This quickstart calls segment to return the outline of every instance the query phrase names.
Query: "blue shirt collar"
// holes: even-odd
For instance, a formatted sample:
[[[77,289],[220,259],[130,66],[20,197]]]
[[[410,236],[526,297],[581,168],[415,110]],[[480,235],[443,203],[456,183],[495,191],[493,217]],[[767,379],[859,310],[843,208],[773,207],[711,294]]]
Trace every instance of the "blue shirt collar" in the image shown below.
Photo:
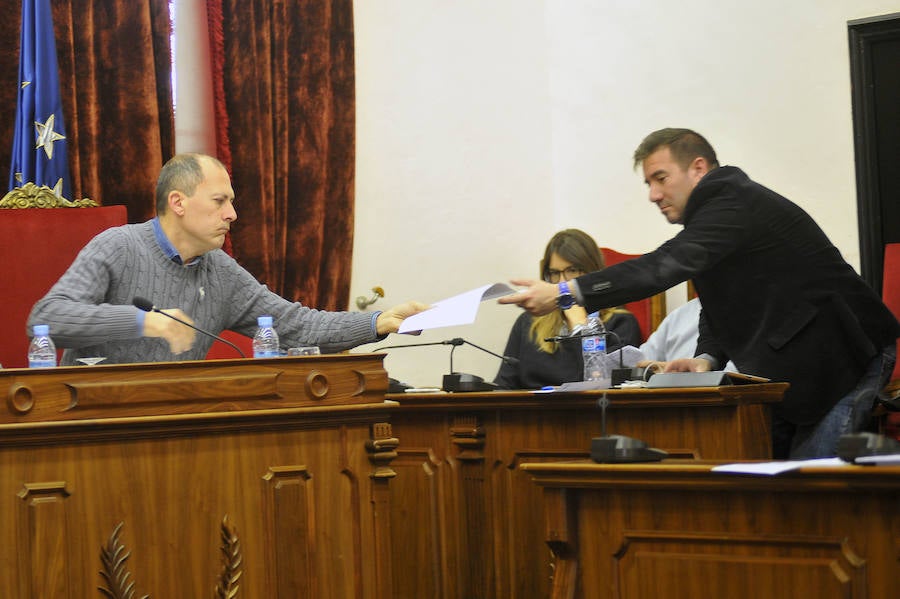
[[[155,237],[159,246],[167,257],[174,262],[180,265],[190,266],[198,263],[201,257],[196,257],[185,265],[180,255],[163,231],[158,217],[155,217],[152,221]]]

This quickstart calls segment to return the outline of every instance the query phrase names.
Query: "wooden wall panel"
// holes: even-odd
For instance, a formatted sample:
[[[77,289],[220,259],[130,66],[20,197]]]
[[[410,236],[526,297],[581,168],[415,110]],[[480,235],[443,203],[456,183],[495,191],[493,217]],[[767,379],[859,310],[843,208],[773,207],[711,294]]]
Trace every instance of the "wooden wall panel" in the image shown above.
[[[311,360],[304,358],[51,369],[43,372],[0,370],[0,391],[17,398],[25,387],[34,402],[24,413],[8,400],[0,425],[0,597],[101,597],[101,550],[114,536],[130,555],[124,565],[134,584],[134,597],[211,597],[227,565],[223,544],[227,529],[235,533],[233,548],[241,552],[230,573],[239,574],[237,599],[312,596],[328,599],[391,599],[389,518],[375,513],[376,504],[389,511],[390,464],[396,444],[387,421],[391,408],[382,402],[386,377],[378,356],[324,356]],[[81,417],[66,411],[65,388],[98,399]],[[169,381],[148,403],[129,402],[135,382]],[[229,400],[222,400],[223,386],[199,384],[220,372],[226,380],[249,381],[248,387],[231,389]],[[309,397],[302,383],[311,376],[324,377],[325,397]],[[274,385],[275,397],[259,399],[262,379]],[[344,369],[351,382],[338,382]]]
[[[576,574],[558,582],[551,596],[555,599],[612,596],[627,599],[684,599],[702,596],[748,599],[753,598],[793,599],[799,596],[852,599],[893,599],[900,570],[900,520],[896,516],[900,500],[900,467],[839,466],[832,468],[808,468],[775,476],[732,475],[710,471],[713,463],[674,461],[657,464],[607,465],[582,462],[531,464],[523,466],[547,496],[545,518],[547,544],[555,550],[561,570]]]
[[[523,392],[443,394],[390,394],[388,398],[400,403],[391,420],[395,435],[400,439],[399,456],[393,463],[397,475],[391,486],[394,589],[398,597],[439,597],[446,599],[477,597],[523,599],[550,596],[559,565],[545,544],[543,524],[544,497],[521,467],[526,464],[588,458],[591,438],[603,432],[597,400],[603,392],[546,395]],[[672,390],[642,389],[609,391],[608,432],[635,436],[672,453],[698,457],[748,459],[771,456],[767,405],[781,399],[786,384]],[[400,529],[400,523],[425,531],[426,541]],[[413,543],[418,551],[406,551]]]

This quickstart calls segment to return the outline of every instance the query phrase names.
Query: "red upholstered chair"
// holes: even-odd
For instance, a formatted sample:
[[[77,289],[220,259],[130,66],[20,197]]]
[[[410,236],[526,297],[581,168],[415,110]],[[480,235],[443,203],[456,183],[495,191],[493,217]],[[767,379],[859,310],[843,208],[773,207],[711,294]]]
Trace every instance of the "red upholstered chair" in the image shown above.
[[[628,303],[623,306],[634,314],[639,324],[644,342],[659,325],[666,315],[666,293],[662,292],[649,298]],[[609,248],[600,247],[606,266],[611,266],[620,262],[640,256],[640,254],[625,254]]]
[[[884,261],[882,287],[882,298],[886,306],[892,311],[894,315],[900,318],[900,242],[885,245],[884,254]],[[881,420],[884,434],[900,439],[900,412],[886,412]],[[900,396],[900,360],[898,360],[886,390],[892,397]],[[900,342],[897,349],[900,350]]]
[[[27,318],[35,302],[43,296],[68,267],[85,244],[98,233],[110,227],[124,224],[128,221],[125,205],[83,208],[42,208],[0,209],[0,255],[4,258],[3,275],[2,308],[0,312],[0,363],[6,368],[27,366],[27,350],[29,339],[26,329]]]
[[[246,336],[230,330],[221,332],[220,336],[238,346],[243,352],[245,356],[249,358],[253,356],[252,343],[252,339]],[[232,347],[221,342],[215,341],[211,347],[207,354],[206,359],[232,359],[241,357],[239,353]]]

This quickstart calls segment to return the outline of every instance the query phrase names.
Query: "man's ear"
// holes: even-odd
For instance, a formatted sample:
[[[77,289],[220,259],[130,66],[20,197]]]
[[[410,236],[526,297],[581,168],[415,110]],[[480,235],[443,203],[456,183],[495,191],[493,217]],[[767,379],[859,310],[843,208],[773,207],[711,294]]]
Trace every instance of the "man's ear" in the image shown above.
[[[691,162],[688,168],[688,172],[692,179],[697,182],[710,171],[709,164],[705,158],[701,156],[696,156]]]
[[[185,210],[183,204],[185,197],[179,190],[171,190],[168,195],[168,210],[179,216],[183,216]]]

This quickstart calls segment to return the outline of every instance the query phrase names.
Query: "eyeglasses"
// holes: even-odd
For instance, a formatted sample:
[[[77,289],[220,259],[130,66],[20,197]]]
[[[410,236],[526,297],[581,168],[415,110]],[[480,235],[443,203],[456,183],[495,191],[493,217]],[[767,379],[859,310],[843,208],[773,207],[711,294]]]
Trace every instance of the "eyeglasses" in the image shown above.
[[[548,269],[545,274],[545,281],[552,283],[557,283],[561,280],[570,280],[584,273],[582,269],[574,266],[570,266],[562,270]]]

